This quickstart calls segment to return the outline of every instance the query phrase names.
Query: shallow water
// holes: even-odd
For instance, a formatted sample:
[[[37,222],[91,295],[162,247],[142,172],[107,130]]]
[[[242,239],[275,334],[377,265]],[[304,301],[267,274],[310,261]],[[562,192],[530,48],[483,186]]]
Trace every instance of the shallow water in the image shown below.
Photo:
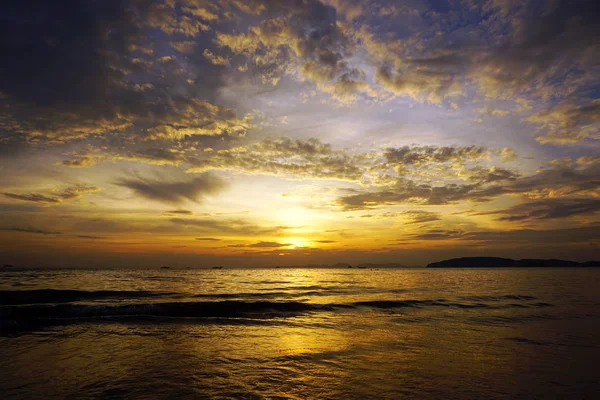
[[[0,390],[4,398],[223,398],[361,399],[434,398],[454,399],[497,398],[595,398],[600,387],[597,366],[600,355],[600,269],[363,269],[153,270],[100,270],[4,271],[0,273]]]

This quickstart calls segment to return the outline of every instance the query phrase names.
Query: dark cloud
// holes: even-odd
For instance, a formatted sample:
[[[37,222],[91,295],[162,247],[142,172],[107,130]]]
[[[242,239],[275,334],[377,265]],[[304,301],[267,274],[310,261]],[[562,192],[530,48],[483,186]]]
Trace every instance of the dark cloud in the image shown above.
[[[536,138],[541,143],[552,143],[561,144],[577,142],[586,138],[596,139],[600,139],[600,99],[589,100],[589,98],[577,101],[571,100],[566,100],[553,107],[542,110],[528,117],[526,121],[537,125],[540,131],[546,134]]]
[[[425,233],[423,233],[411,236],[411,240],[442,240],[459,238],[463,235],[463,231],[457,230],[445,230],[438,229],[434,230],[430,230]]]
[[[68,187],[58,191],[52,191],[45,193],[15,193],[5,192],[4,195],[9,198],[17,200],[39,203],[49,205],[62,203],[63,201],[77,199],[87,193],[92,193],[100,191],[101,189],[95,186],[79,185],[80,186]]]
[[[62,234],[62,232],[58,231],[52,231],[40,229],[30,228],[23,228],[14,227],[10,228],[1,228],[0,230],[20,232],[46,235],[51,235]]]
[[[550,198],[517,205],[505,210],[495,212],[495,213],[504,215],[498,218],[503,221],[525,221],[554,219],[567,218],[575,216],[590,216],[600,211],[600,199],[596,198],[570,198]]]
[[[60,143],[91,137],[104,139],[104,153],[132,153],[128,157],[136,157],[136,147],[148,147],[133,138],[178,140],[190,135],[243,135],[249,125],[248,120],[236,118],[234,112],[216,105],[216,92],[223,83],[220,78],[221,71],[205,59],[189,56],[182,62],[173,55],[166,55],[153,51],[170,35],[193,36],[209,30],[202,21],[208,14],[206,8],[185,7],[196,11],[190,15],[170,2],[155,0],[62,1],[58,4],[35,0],[24,3],[10,1],[3,9],[2,25],[0,29],[0,52],[9,62],[2,63],[0,89],[0,139],[15,146],[23,142],[32,144],[41,142]],[[62,162],[64,166],[77,167],[89,166],[103,158],[82,157]],[[144,149],[147,160],[168,158],[168,148],[153,154]],[[212,35],[207,33],[199,43],[211,44]],[[118,136],[120,143],[113,147],[109,137]]]
[[[102,236],[84,235],[76,235],[77,238],[87,239],[91,239],[96,240],[106,239],[107,238]]]
[[[552,243],[584,243],[592,241],[600,240],[600,226],[596,225],[572,228],[541,230],[529,229],[477,231],[468,231],[452,229],[437,229],[410,236],[406,239],[397,239],[401,242],[416,240],[454,240],[484,242],[491,244],[496,244],[502,242],[529,243],[545,244]]]
[[[111,67],[110,53],[114,50],[124,53],[138,33],[133,24],[133,15],[127,1],[116,0],[83,2],[75,0],[68,0],[55,3],[41,0],[34,0],[25,2],[10,1],[3,5],[3,22],[0,27],[0,47],[3,57],[9,61],[1,63],[0,72],[3,77],[0,84],[0,91],[20,102],[43,106],[67,106],[77,109],[83,103],[96,102],[97,106],[106,105],[107,94],[114,90],[123,73]]]
[[[188,181],[178,181],[174,182],[153,180],[140,178],[132,179],[121,179],[116,182],[119,185],[130,189],[140,196],[148,199],[170,203],[180,203],[185,200],[197,201],[201,200],[204,196],[216,194],[226,186],[224,181],[220,178],[211,174],[205,174]]]
[[[235,56],[244,56],[246,69],[250,65],[251,73],[259,74],[264,83],[276,84],[282,75],[295,70],[300,72],[302,80],[308,80],[315,83],[322,89],[340,100],[368,87],[363,71],[350,65],[349,60],[355,50],[355,43],[338,22],[336,9],[317,0],[295,1],[285,2],[265,0],[252,2],[239,8],[245,12],[263,15],[265,19],[240,34],[219,33],[216,40],[219,45]],[[242,2],[235,2],[239,7]]]
[[[594,194],[600,187],[600,164],[589,158],[589,162],[575,163],[561,163],[541,169],[535,173],[527,176],[521,176],[507,169],[495,167],[479,167],[461,172],[470,183],[435,186],[429,183],[419,184],[412,180],[396,178],[391,184],[381,191],[373,192],[359,191],[353,190],[351,194],[337,198],[337,204],[345,210],[355,210],[375,207],[385,205],[407,203],[416,203],[434,205],[441,205],[464,201],[485,202],[502,195],[545,196],[551,195],[570,196],[578,195],[582,196]]]
[[[493,243],[502,242],[533,242],[542,244],[547,243],[584,242],[600,240],[600,226],[596,225],[582,227],[561,229],[539,230],[528,229],[499,231],[478,231],[465,233],[461,238],[465,240],[482,241]]]
[[[516,179],[509,183],[499,183],[486,189],[481,191],[478,195],[483,196],[497,196],[501,194],[525,194],[533,192],[546,195],[550,193],[559,194],[563,196],[583,195],[592,193],[600,188],[600,163],[591,159],[589,163],[576,164],[571,162],[552,165],[542,169],[533,174]]]
[[[598,8],[593,1],[583,0],[549,2],[530,0],[516,2],[499,0],[464,0],[449,7],[437,7],[434,2],[413,2],[409,22],[399,27],[397,16],[371,21],[371,26],[365,25],[358,33],[375,67],[374,79],[382,88],[399,96],[409,96],[419,101],[436,103],[462,95],[473,85],[488,98],[506,99],[517,94],[546,101],[567,96],[598,82],[597,72],[600,29],[596,21],[600,17]],[[566,135],[540,137],[541,141],[566,142],[578,141],[583,135],[579,132]],[[386,35],[403,38],[397,41],[382,37]],[[462,21],[457,29],[457,21]]]
[[[481,69],[481,74],[489,74],[486,79],[508,88],[517,90],[526,88],[535,80],[551,85],[553,78],[562,80],[575,69],[584,70],[592,66],[598,66],[598,58],[592,55],[599,50],[597,38],[600,34],[600,27],[597,22],[600,17],[600,11],[595,3],[585,0],[570,0],[545,3],[533,1],[523,2],[513,9],[496,9],[496,13],[501,15],[497,23],[509,23],[509,33],[486,58]]]
[[[408,211],[405,211],[400,214],[407,219],[406,223],[412,224],[421,223],[431,222],[440,220],[440,215],[437,213],[418,210],[412,210]]]
[[[350,195],[341,197],[337,199],[337,203],[345,210],[356,210],[384,205],[388,205],[402,203],[419,203],[431,205],[440,205],[452,203],[468,199],[473,199],[482,200],[479,196],[472,194],[478,186],[478,184],[466,184],[462,185],[454,184],[450,184],[443,186],[434,186],[427,184],[416,184],[407,180],[402,186],[396,189],[378,192],[370,192]]]
[[[87,156],[83,156],[68,160],[64,160],[59,164],[61,165],[69,167],[79,168],[88,167],[96,164],[96,159]]]
[[[9,198],[18,200],[34,202],[49,203],[59,203],[60,201],[57,197],[50,197],[45,195],[32,193],[14,194],[16,193],[4,193],[5,196]]]
[[[471,181],[483,183],[487,183],[503,181],[515,181],[520,175],[513,171],[504,168],[498,167],[493,167],[489,168],[483,167],[477,167],[468,171],[468,179]]]
[[[384,150],[384,156],[388,163],[392,165],[398,164],[405,165],[417,165],[433,163],[458,162],[464,162],[484,158],[490,154],[489,150],[480,146],[405,146],[397,148],[388,148]]]
[[[189,210],[170,210],[172,211],[167,211],[160,214],[163,216],[168,216],[187,215],[193,215],[193,212]]]
[[[196,238],[196,240],[203,241],[219,241],[222,239],[208,237],[204,237],[202,238]]]

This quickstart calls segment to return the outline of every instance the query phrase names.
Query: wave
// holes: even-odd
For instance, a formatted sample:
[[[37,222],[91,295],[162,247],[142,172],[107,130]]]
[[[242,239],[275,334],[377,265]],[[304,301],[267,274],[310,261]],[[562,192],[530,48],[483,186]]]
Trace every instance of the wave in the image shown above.
[[[43,304],[52,303],[66,303],[78,301],[95,300],[122,299],[137,299],[166,296],[176,294],[174,293],[145,291],[126,291],[106,290],[94,291],[72,290],[42,289],[37,290],[4,290],[0,291],[0,305],[7,305]]]
[[[227,299],[267,299],[290,298],[300,298],[310,296],[330,296],[333,294],[346,294],[348,293],[335,291],[331,292],[316,291],[290,292],[284,292],[279,291],[275,292],[267,292],[257,293],[253,292],[241,293],[225,293],[203,294],[197,294],[190,297],[195,298]]]
[[[544,314],[528,314],[524,315],[498,316],[479,316],[470,318],[465,322],[476,325],[495,326],[504,326],[511,325],[517,323],[528,323],[541,320],[556,320],[560,318],[556,315]]]
[[[410,308],[440,307],[466,309],[497,309],[530,307],[522,304],[493,305],[481,303],[462,303],[450,302],[443,299],[431,300],[385,300],[363,301],[348,303],[339,303],[319,304],[296,301],[243,301],[237,300],[215,301],[195,301],[109,305],[99,304],[14,304],[22,299],[12,298],[13,304],[9,305],[5,302],[0,308],[1,319],[5,321],[10,320],[32,320],[108,318],[125,316],[129,317],[142,316],[177,318],[206,318],[210,317],[229,318],[240,317],[265,318],[296,315],[300,313],[324,311],[357,310],[367,308],[383,310]],[[108,291],[94,292],[69,291],[78,296],[84,294],[85,298],[104,296],[120,296],[155,296],[155,292],[112,292]],[[65,299],[65,294],[61,293],[60,299]]]
[[[508,337],[510,338],[505,338],[505,340],[513,342],[526,344],[542,346],[546,346],[557,345],[553,343],[545,341],[540,341],[522,337]]]
[[[260,320],[265,320],[280,316],[291,316],[310,311],[325,310],[329,307],[297,302],[267,302],[219,301],[217,302],[186,302],[152,303],[117,305],[83,304],[61,304],[53,305],[45,304],[0,306],[0,333],[5,334],[13,332],[34,330],[53,325],[65,325],[83,322],[104,321],[146,321],[150,319],[160,319],[174,321],[185,319],[206,319],[210,318],[229,319],[244,318]]]
[[[530,301],[538,299],[536,297],[525,295],[516,295],[511,294],[507,295],[485,296],[484,295],[476,296],[462,296],[458,298],[462,300],[473,301],[494,301],[517,300]]]

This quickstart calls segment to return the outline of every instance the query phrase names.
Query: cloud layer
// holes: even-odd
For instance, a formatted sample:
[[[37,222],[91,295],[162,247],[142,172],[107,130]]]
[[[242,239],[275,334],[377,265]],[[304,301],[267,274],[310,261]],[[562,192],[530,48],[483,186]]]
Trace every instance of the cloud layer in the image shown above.
[[[108,254],[169,254],[175,250],[205,257],[238,254],[271,257],[277,266],[281,257],[332,259],[342,253],[391,258],[400,245],[416,260],[434,246],[464,250],[470,248],[520,252],[520,244],[579,257],[597,250],[598,238],[590,230],[598,226],[600,189],[600,26],[598,5],[588,0],[462,0],[458,1],[314,0],[186,0],[36,1],[6,4],[0,29],[0,50],[6,62],[0,63],[0,205],[3,217],[1,252],[15,249],[51,249],[59,254],[80,247]]]

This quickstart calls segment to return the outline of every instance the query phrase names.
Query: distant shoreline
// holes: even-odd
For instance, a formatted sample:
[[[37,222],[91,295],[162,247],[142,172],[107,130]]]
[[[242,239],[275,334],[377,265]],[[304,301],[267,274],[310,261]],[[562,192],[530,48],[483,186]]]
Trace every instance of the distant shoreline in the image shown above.
[[[593,268],[600,267],[600,261],[594,261],[580,262],[556,259],[524,259],[518,260],[496,257],[462,257],[435,262],[425,265],[406,265],[398,263],[387,263],[383,264],[369,263],[357,263],[352,265],[347,263],[325,264],[290,265],[268,266],[207,266],[203,265],[195,266],[179,266],[175,265],[169,266],[130,266],[70,267],[10,265],[0,266],[0,272],[31,270],[60,270],[64,269],[75,270],[153,270],[157,269],[164,272],[171,270],[202,270],[218,272],[226,272],[230,270],[265,269],[271,270],[284,269],[337,269],[373,271],[380,270],[403,269],[446,268]]]
[[[600,267],[600,261],[595,261],[579,262],[567,260],[553,259],[524,259],[518,260],[496,257],[465,257],[445,260],[428,264],[425,268],[561,268],[596,267]]]

